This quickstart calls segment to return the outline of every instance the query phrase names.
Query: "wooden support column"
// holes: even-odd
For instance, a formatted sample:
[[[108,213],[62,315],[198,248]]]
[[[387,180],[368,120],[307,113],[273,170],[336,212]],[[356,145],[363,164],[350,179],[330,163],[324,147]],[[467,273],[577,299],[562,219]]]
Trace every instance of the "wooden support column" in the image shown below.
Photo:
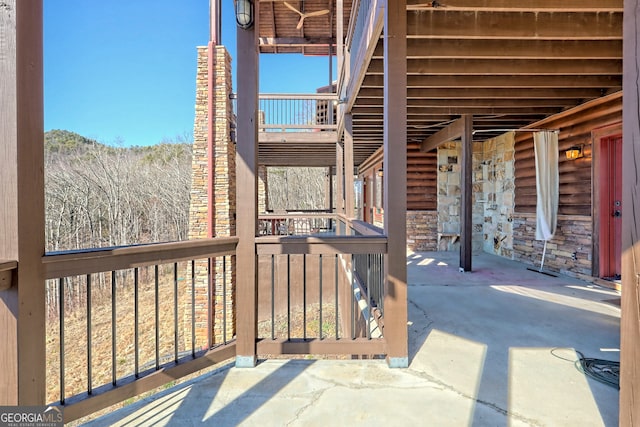
[[[399,0],[387,3],[384,12],[384,141],[383,145],[384,149],[384,229],[388,239],[388,252],[385,257],[385,285],[384,316],[385,320],[384,335],[388,345],[387,362],[391,368],[408,368],[407,296],[406,241],[406,208],[407,204],[406,167],[407,163],[406,124],[407,105],[406,101],[407,87],[406,32],[406,0]]]
[[[336,213],[341,214],[345,214],[345,207],[344,202],[345,198],[344,187],[344,152],[343,145],[338,141],[336,144],[336,173],[335,177],[336,181]]]
[[[462,119],[464,122],[464,129],[462,133],[461,186],[460,239],[460,257],[459,270],[462,272],[470,272],[472,269],[472,231],[473,227],[472,220],[472,213],[473,209],[472,202],[472,194],[473,192],[472,183],[473,127],[473,117],[470,115],[465,115]]]
[[[255,2],[255,22],[253,27],[246,30],[237,28],[237,85],[237,150],[236,154],[237,210],[237,234],[239,241],[236,252],[237,272],[237,324],[236,367],[254,367],[256,363],[257,313],[257,259],[255,247],[255,238],[257,234],[257,179],[258,157],[258,75],[259,65],[257,32],[259,11],[258,3]]]
[[[336,0],[336,39],[337,37],[336,44],[337,66],[338,74],[339,79],[344,65],[344,9],[343,0]],[[337,88],[338,94],[340,94],[340,89],[342,88]]]
[[[640,218],[636,212],[640,212],[640,177],[637,171],[640,167],[640,121],[638,115],[640,100],[640,88],[637,83],[640,78],[640,36],[637,19],[640,0],[625,0],[624,4],[623,99],[623,170],[622,261],[621,341],[620,403],[619,422],[620,426],[637,426],[640,421],[640,404],[638,398],[640,392]]]
[[[43,58],[42,0],[6,0],[0,4],[0,156],[3,162],[0,172],[0,259],[19,261],[17,271],[13,276],[13,287],[0,292],[0,336],[2,340],[0,347],[0,405],[43,405],[45,401],[46,378],[45,313],[45,292],[42,259],[45,247],[44,208]]]
[[[334,204],[333,197],[334,199],[333,182],[333,178],[332,167],[328,167],[327,170],[327,197],[328,197],[327,201],[327,205],[328,209],[330,212],[334,212]]]
[[[345,122],[344,133],[344,162],[345,184],[345,215],[349,218],[354,218],[354,177],[353,173],[354,169],[353,150],[352,118],[351,113],[346,113],[344,117]]]

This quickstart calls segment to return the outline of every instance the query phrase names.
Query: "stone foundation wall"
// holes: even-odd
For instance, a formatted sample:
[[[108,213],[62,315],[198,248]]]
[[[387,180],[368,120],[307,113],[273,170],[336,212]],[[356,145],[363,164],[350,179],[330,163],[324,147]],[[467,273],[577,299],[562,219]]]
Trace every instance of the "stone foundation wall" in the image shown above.
[[[407,246],[413,251],[437,251],[438,211],[407,211]]]
[[[592,275],[592,220],[591,216],[559,215],[556,235],[548,242],[544,266],[545,270],[552,270],[571,275]],[[538,266],[540,265],[544,242],[535,240],[535,233],[536,219],[534,213],[513,213],[513,249],[514,259]]]

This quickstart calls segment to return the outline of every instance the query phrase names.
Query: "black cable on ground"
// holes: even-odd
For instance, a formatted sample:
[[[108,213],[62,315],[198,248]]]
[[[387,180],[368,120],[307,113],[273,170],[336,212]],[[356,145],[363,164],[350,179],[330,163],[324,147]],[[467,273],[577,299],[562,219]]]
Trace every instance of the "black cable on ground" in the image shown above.
[[[573,362],[575,367],[581,372],[590,377],[596,380],[619,390],[619,378],[620,362],[612,361],[601,359],[589,358],[585,358],[583,353],[572,348],[554,348],[550,351],[552,355],[558,358],[569,362]],[[556,353],[556,350],[562,350],[560,349],[568,350],[576,353],[580,358],[576,360],[570,359],[561,356]]]
[[[581,371],[592,378],[602,383],[615,388],[619,390],[619,379],[620,363],[618,362],[601,359],[591,358],[585,358],[581,351],[575,350],[579,356],[579,360],[575,361],[575,366]]]

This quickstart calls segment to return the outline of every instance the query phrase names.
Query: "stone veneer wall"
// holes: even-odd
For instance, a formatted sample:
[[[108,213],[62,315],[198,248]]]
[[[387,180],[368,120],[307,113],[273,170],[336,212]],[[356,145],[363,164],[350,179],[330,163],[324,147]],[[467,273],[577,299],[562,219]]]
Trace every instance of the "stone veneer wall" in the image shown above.
[[[460,233],[460,214],[461,192],[460,182],[461,174],[461,168],[459,160],[461,156],[461,148],[459,142],[450,142],[442,145],[437,149],[438,180],[437,211],[438,217],[437,232],[446,234],[453,233]],[[459,247],[459,239],[454,244],[453,239],[446,238],[441,240],[438,250],[457,250]]]
[[[268,208],[268,174],[266,166],[262,165],[258,165],[258,213],[266,213]]]
[[[407,221],[406,225],[407,229],[407,247],[413,251],[437,251],[437,245],[438,211],[407,211]]]
[[[474,226],[479,224],[482,232],[482,248],[484,252],[498,255],[513,259],[513,220],[515,181],[514,168],[514,146],[515,142],[514,133],[510,132],[478,144],[478,150],[474,150],[474,182],[473,186],[474,196]]]
[[[481,150],[474,146],[474,227],[476,223],[476,212],[482,212],[483,251],[540,267],[544,242],[535,240],[536,213],[515,213],[515,178],[514,165],[515,143],[514,133],[508,133],[482,143]],[[547,244],[547,250],[545,258],[545,270],[551,270],[578,277],[587,278],[592,275],[592,220],[591,216],[575,215],[559,215],[556,235]]]
[[[514,133],[509,133],[484,142],[476,142],[473,146],[473,209],[472,213],[473,231],[473,253],[484,251],[513,259],[514,164]],[[407,244],[410,249],[420,251],[459,250],[459,238],[455,239],[447,235],[460,233],[461,171],[461,149],[460,142],[452,142],[439,146],[438,151],[438,211],[407,211]]]
[[[550,269],[578,277],[592,275],[592,220],[591,216],[571,215],[559,215],[557,229],[554,238],[547,243],[547,250],[545,258],[545,270]],[[514,249],[514,258],[519,261],[540,266],[544,242],[535,240],[536,213],[514,213],[513,217]]]
[[[213,185],[213,219],[212,232],[215,237],[235,236],[236,189],[235,164],[235,146],[231,140],[231,126],[233,118],[232,102],[229,96],[232,92],[231,59],[224,46],[216,46],[215,113],[214,177],[208,177],[208,47],[198,47],[195,114],[189,235],[189,239],[208,238],[208,204],[208,185]],[[207,260],[196,262],[196,282],[195,287],[196,317],[195,324],[196,342],[200,345],[208,342],[208,335],[212,330],[214,343],[223,341],[223,324],[226,319],[226,338],[231,339],[235,332],[235,257],[227,258],[226,263],[223,257],[214,258],[213,266],[215,279],[213,293],[214,314],[212,324],[208,324],[207,312],[208,300],[208,283]],[[191,322],[190,316],[185,322]],[[226,311],[223,309],[226,302]]]

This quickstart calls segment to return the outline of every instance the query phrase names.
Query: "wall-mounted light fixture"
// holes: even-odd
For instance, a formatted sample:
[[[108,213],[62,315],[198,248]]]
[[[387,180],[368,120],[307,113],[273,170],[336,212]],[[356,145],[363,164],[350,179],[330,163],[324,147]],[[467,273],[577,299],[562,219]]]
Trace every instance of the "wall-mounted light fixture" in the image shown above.
[[[584,156],[583,150],[583,146],[581,145],[579,146],[573,146],[566,150],[565,154],[567,159],[570,160],[574,160]]]
[[[381,169],[377,170],[377,176],[379,177],[383,177],[383,172],[384,174],[382,167]]]
[[[235,11],[237,24],[240,28],[244,29],[248,29],[252,27],[254,23],[254,7],[253,0],[235,0]]]

